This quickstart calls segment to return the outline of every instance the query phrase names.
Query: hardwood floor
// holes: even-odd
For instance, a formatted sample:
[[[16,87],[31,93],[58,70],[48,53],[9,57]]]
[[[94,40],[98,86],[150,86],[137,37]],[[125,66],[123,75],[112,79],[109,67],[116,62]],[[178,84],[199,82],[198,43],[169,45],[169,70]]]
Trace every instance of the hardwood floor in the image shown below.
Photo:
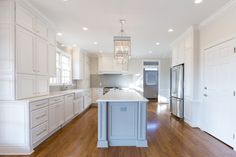
[[[97,138],[97,108],[95,107],[90,108],[83,116],[77,118],[39,146],[37,147],[35,151],[30,157],[236,157],[236,152],[211,136],[197,129],[193,129],[183,122],[173,117],[171,117],[169,112],[167,112],[167,105],[161,105],[157,106],[155,102],[151,102],[149,105],[148,114],[148,135],[149,148],[123,147],[111,147],[108,149],[100,149],[96,148]]]

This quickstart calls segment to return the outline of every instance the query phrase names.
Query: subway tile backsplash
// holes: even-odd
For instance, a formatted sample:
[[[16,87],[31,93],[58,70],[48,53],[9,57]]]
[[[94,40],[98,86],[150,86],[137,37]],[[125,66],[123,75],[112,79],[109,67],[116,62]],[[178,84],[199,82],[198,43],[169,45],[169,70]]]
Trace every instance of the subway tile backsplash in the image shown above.
[[[132,82],[133,80],[133,75],[117,75],[113,74],[105,75],[92,74],[90,78],[90,84],[91,88],[98,88],[102,87],[100,88],[107,87],[117,87],[128,88]]]

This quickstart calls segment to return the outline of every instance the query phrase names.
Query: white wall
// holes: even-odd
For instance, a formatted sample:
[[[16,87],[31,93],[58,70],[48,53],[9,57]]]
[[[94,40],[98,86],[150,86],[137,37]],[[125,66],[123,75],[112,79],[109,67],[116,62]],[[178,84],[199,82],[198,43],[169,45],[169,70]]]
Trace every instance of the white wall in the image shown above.
[[[170,75],[171,59],[152,59],[153,60],[159,60],[160,62],[160,74],[159,72],[160,80],[160,85],[159,89],[160,89],[158,98],[160,103],[168,103],[170,95],[169,96],[170,90]],[[130,74],[133,74],[133,85],[136,89],[140,91],[140,93],[143,93],[143,62],[145,59],[132,59],[129,61],[128,70]],[[151,60],[149,59],[148,59],[147,60]]]
[[[235,0],[229,3],[216,13],[209,18],[202,22],[200,26],[200,45],[201,49],[203,49],[218,43],[236,36],[236,19],[235,21],[236,13],[236,2]]]

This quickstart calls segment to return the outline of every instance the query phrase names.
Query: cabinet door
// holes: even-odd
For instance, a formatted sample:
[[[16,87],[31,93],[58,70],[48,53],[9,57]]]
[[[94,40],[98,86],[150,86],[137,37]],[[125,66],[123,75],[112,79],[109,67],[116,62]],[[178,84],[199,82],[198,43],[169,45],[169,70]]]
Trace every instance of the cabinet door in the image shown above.
[[[84,56],[82,52],[79,52],[78,48],[77,50],[73,52],[73,58],[72,56],[73,62],[73,79],[76,80],[80,80],[84,78]]]
[[[34,61],[35,56],[35,52],[34,54],[35,48],[35,38],[33,34],[28,32],[24,30],[19,27],[17,27],[16,30],[16,47],[17,65],[17,71],[18,73],[27,74],[32,74],[36,73],[35,64],[35,59]]]
[[[54,105],[50,105],[49,108],[49,132],[53,131],[54,130],[58,127],[59,127],[58,118],[58,114],[60,114],[56,111],[58,111],[58,105],[56,104],[52,104]]]
[[[56,47],[52,45],[48,45],[48,72],[49,76],[53,77],[56,76]]]
[[[58,102],[49,106],[49,132],[50,132],[56,129],[61,125],[64,123],[64,101],[59,101],[61,102]]]
[[[49,80],[48,76],[37,76],[37,95],[45,95],[49,93]]]
[[[35,16],[25,7],[24,7],[18,3],[17,2],[16,9],[16,24],[21,26],[25,28],[26,29],[31,30],[29,31],[34,31]],[[25,43],[27,43],[26,41]]]
[[[71,119],[74,115],[74,103],[73,105],[74,98],[74,94],[69,94],[71,95],[66,95],[65,98],[65,106],[64,104],[65,108],[65,121],[67,121]]]
[[[83,113],[83,107],[84,109],[83,104],[83,97],[82,97],[78,98],[78,99],[74,101],[74,114],[77,115],[81,113],[82,111]]]
[[[22,99],[31,97],[36,96],[36,86],[35,88],[36,81],[36,77],[33,75],[25,75],[19,74],[21,75],[17,75],[17,81],[16,86],[17,90],[16,95],[17,99]]]
[[[37,56],[36,54],[37,58],[36,56],[37,62],[37,74],[42,75],[48,75],[48,56],[47,47],[47,43],[46,41],[39,38],[37,38],[36,50]]]
[[[54,29],[49,28],[47,32],[47,38],[50,44],[55,46],[56,44],[56,35],[55,31],[52,30]]]
[[[41,19],[37,18],[36,21],[36,33],[40,36],[45,39],[47,39],[47,24],[43,21]]]

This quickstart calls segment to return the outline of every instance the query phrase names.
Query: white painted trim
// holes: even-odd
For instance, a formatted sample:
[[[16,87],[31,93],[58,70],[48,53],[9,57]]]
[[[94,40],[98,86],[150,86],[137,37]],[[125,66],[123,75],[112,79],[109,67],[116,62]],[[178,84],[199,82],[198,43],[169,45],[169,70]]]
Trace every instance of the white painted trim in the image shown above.
[[[232,40],[236,38],[236,33],[232,34],[227,37],[223,38],[220,39],[207,44],[205,47],[201,48],[201,50],[200,51],[204,53],[204,51],[213,47],[224,43],[225,42]]]
[[[228,10],[226,9],[228,9],[236,3],[236,0],[230,0],[230,1],[223,6],[223,7],[216,11],[216,12],[206,19],[202,21],[199,25],[199,27],[200,29],[210,23],[221,15],[225,12]]]
[[[33,153],[35,151],[30,149],[32,148],[25,146],[18,147],[10,146],[4,146],[6,147],[0,146],[0,155],[29,155]]]
[[[100,148],[108,148],[108,141],[106,140],[102,141],[98,141],[97,143],[97,147]]]

